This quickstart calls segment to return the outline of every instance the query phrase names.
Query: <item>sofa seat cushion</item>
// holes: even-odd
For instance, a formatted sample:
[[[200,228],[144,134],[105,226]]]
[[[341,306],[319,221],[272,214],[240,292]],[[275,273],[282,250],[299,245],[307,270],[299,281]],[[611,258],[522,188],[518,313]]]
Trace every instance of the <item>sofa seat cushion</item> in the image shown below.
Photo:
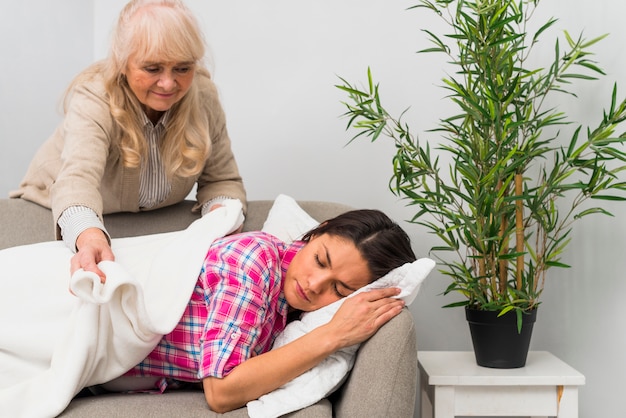
[[[247,408],[241,408],[225,414],[217,414],[210,410],[201,391],[187,390],[181,390],[158,394],[109,394],[76,398],[59,417],[66,418],[123,418],[143,417],[160,418],[183,417],[214,418],[218,417],[231,418],[248,418]],[[326,398],[305,409],[284,416],[294,418],[315,418],[332,417],[332,405]]]

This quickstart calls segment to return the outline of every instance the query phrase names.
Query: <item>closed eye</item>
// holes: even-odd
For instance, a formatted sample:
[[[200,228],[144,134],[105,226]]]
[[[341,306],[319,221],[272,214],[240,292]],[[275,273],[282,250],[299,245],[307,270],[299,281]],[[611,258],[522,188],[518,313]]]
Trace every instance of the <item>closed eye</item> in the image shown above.
[[[323,264],[318,255],[319,254],[315,254],[314,257],[316,263],[320,268],[324,268],[326,267],[324,263]]]
[[[333,292],[337,297],[342,298],[346,297],[346,295],[342,294],[339,290],[339,282],[335,281],[331,284]],[[317,253],[314,256],[315,262],[318,266],[319,267],[324,269],[326,267],[325,263],[323,263]]]
[[[186,66],[182,67],[177,67],[174,69],[177,73],[184,74],[188,73],[192,68],[189,66]]]
[[[146,73],[154,74],[158,73],[160,70],[160,68],[159,67],[151,66],[147,66],[149,67],[144,67],[144,71],[148,72]]]
[[[334,282],[332,286],[334,293],[340,298],[344,298],[348,295],[344,295],[339,291],[338,286],[338,282]]]

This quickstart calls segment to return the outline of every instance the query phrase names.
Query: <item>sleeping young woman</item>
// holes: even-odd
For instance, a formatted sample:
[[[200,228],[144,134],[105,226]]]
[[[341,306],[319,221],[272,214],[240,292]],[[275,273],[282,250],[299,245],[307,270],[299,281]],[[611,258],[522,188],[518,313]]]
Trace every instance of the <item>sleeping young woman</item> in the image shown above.
[[[244,406],[248,402],[274,390],[307,371],[338,350],[364,341],[402,310],[404,301],[392,298],[400,293],[397,288],[380,289],[364,292],[346,300],[330,322],[278,349],[270,350],[275,337],[284,329],[289,319],[296,318],[299,313],[316,310],[347,296],[397,267],[416,260],[408,235],[386,215],[376,210],[354,210],[326,221],[293,243],[284,243],[272,235],[262,232],[237,234],[216,240],[209,249],[188,306],[175,329],[163,338],[147,358],[120,378],[102,386],[108,390],[157,388],[162,391],[175,382],[197,382],[202,385],[208,406],[215,412],[222,413]]]

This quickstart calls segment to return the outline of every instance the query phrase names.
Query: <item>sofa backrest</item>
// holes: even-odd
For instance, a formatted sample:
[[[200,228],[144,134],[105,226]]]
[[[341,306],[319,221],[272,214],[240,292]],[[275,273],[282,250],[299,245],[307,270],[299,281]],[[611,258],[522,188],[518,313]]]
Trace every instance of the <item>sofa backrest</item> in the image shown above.
[[[36,204],[20,199],[0,199],[0,249],[20,245],[55,240],[55,228],[51,211]],[[194,201],[184,201],[179,204],[157,210],[134,213],[120,213],[105,215],[104,219],[105,225],[112,238],[127,237],[180,230],[185,228],[192,222],[199,217],[199,213],[191,211]],[[302,201],[298,204],[316,220],[322,221],[351,209],[348,205],[335,203],[315,201]],[[248,209],[243,231],[260,230],[273,203],[271,200],[248,201]]]

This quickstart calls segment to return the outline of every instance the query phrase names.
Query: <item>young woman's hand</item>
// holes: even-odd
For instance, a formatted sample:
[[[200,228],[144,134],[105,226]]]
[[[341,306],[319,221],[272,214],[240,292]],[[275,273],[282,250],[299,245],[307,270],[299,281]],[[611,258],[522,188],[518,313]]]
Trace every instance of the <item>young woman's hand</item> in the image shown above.
[[[328,330],[334,337],[339,349],[363,342],[372,336],[377,330],[394,317],[400,313],[405,304],[403,300],[392,298],[400,293],[400,288],[386,288],[367,291],[346,299],[327,325]]]
[[[330,322],[321,326],[281,347],[253,357],[235,367],[231,373],[223,378],[208,377],[203,379],[203,386],[206,400],[211,409],[216,412],[223,413],[243,406],[248,402],[279,387],[315,366],[339,349],[363,342],[374,334],[379,328],[401,312],[404,305],[403,300],[391,298],[398,295],[400,291],[397,287],[363,292],[345,300]]]
[[[114,255],[112,251],[108,240],[104,232],[98,228],[89,228],[82,232],[79,236],[76,242],[77,251],[71,260],[70,270],[71,274],[81,268],[86,271],[93,272],[99,276],[102,284],[106,281],[106,275],[98,268],[97,264],[101,261],[114,261]]]

